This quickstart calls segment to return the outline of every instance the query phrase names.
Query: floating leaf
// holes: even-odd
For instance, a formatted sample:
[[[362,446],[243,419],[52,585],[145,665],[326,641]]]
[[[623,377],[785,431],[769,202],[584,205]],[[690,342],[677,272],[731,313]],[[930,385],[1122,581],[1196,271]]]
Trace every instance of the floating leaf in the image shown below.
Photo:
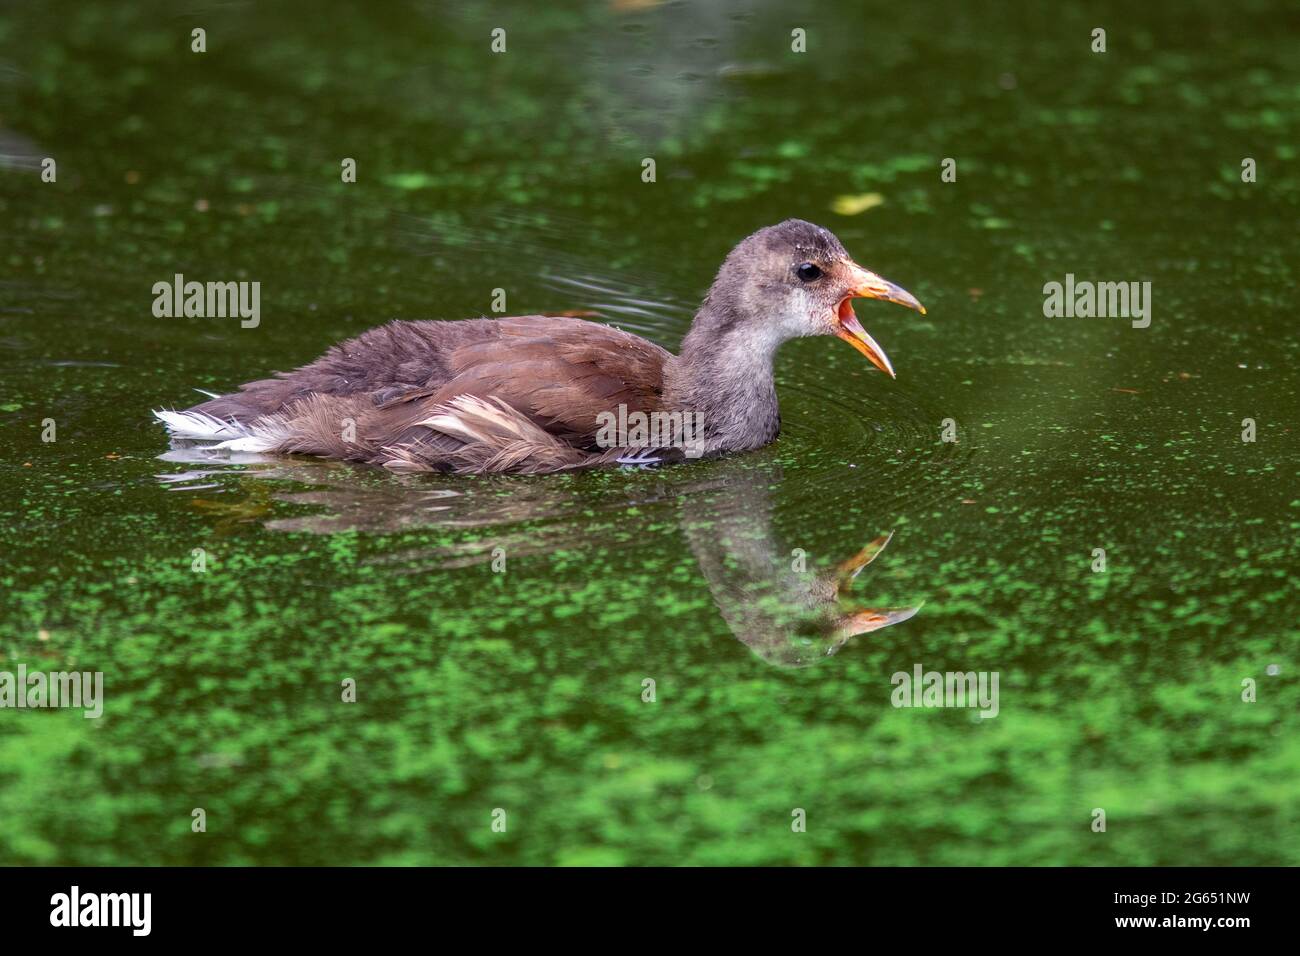
[[[836,197],[831,206],[832,211],[840,215],[848,216],[857,215],[884,203],[884,198],[880,193],[872,192],[853,195],[843,195]]]

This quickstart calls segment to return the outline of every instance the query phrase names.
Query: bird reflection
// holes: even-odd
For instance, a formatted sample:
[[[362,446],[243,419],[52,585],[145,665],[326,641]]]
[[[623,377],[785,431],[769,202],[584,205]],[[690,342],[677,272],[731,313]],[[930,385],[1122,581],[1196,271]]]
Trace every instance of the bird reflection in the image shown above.
[[[852,638],[911,618],[919,607],[869,607],[856,604],[849,593],[860,573],[884,551],[893,534],[884,535],[829,570],[815,571],[803,550],[783,548],[772,528],[771,478],[758,473],[740,473],[717,483],[722,487],[683,499],[681,524],[717,606],[733,635],[768,663],[784,667],[806,666],[836,652]]]
[[[390,476],[339,463],[248,455],[218,463],[196,450],[174,449],[160,458],[200,465],[191,471],[157,476],[169,489],[191,493],[213,488],[228,492],[233,475],[247,494],[239,498],[219,493],[190,500],[214,520],[217,531],[253,521],[272,531],[328,534],[343,531],[390,533],[425,527],[493,531],[489,539],[477,533],[472,540],[388,551],[372,558],[395,573],[414,574],[487,563],[498,546],[513,558],[584,546],[591,536],[592,495],[553,480],[483,479],[442,484],[423,476]],[[835,653],[851,639],[909,619],[920,607],[877,607],[856,599],[854,587],[863,571],[882,555],[893,532],[875,538],[855,554],[830,567],[818,569],[816,558],[782,540],[773,525],[773,491],[781,481],[779,465],[738,460],[710,466],[710,476],[678,478],[687,469],[667,469],[656,483],[632,482],[603,490],[611,514],[677,500],[678,522],[721,616],[734,636],[765,662],[782,668],[806,667]],[[285,515],[285,504],[314,506],[314,514]],[[229,464],[245,465],[247,470],[232,473]]]

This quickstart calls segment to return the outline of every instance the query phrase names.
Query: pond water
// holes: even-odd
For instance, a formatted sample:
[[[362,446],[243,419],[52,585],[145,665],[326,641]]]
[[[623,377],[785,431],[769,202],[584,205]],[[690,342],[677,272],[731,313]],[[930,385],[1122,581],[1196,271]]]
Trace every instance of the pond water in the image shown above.
[[[1300,771],[1296,272],[1300,82],[1295,8],[1261,2],[1089,5],[1089,12],[1014,6],[829,3],[797,15],[778,2],[658,3],[618,0],[579,7],[406,3],[322,14],[316,5],[27,5],[0,13],[0,367],[0,669],[103,671],[105,712],[0,710],[0,863],[1298,864]],[[894,360],[895,382],[834,339],[796,340],[777,357],[783,435],[767,449],[717,462],[531,478],[406,477],[312,459],[206,458],[170,448],[150,414],[312,360],[331,344],[391,319],[482,316],[503,288],[512,314],[578,309],[675,349],[725,252],[753,229],[794,215],[827,225],[861,263],[915,292],[929,314],[860,302],[857,315]],[[174,276],[261,282],[261,321],[154,317],[151,287]],[[1044,316],[1044,284],[1075,280],[1150,283],[1150,320]],[[998,711],[892,706],[893,674],[926,671],[998,674]],[[56,158],[57,181],[41,182],[42,158]],[[1091,51],[1093,28],[1107,29],[1107,52]]]

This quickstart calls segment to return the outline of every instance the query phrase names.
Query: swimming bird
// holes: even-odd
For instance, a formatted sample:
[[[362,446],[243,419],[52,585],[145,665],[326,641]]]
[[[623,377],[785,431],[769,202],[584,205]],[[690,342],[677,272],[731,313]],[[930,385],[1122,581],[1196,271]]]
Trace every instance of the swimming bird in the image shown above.
[[[772,363],[779,345],[794,338],[829,334],[845,340],[892,379],[895,372],[885,352],[860,324],[850,303],[853,298],[879,299],[926,311],[909,292],[856,264],[829,229],[794,218],[759,230],[741,241],[725,259],[676,354],[632,333],[578,318],[539,315],[453,321],[394,321],[330,348],[321,358],[292,372],[257,380],[183,411],[154,411],[176,441],[203,443],[218,450],[307,455],[379,465],[396,472],[512,473],[533,474],[615,464],[645,464],[752,450],[774,441],[781,427]]]

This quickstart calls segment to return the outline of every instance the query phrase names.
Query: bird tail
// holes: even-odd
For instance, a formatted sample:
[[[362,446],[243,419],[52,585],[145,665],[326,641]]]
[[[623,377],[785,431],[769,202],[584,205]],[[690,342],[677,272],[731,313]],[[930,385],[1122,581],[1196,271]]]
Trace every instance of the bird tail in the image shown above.
[[[167,427],[173,440],[199,444],[205,449],[306,455],[374,463],[395,472],[423,472],[540,474],[618,462],[628,449],[609,449],[598,452],[574,447],[551,434],[504,401],[465,394],[398,421],[383,417],[372,403],[354,396],[312,395],[279,411],[242,422],[233,417],[221,418],[195,408],[182,411],[157,410],[152,414]]]

